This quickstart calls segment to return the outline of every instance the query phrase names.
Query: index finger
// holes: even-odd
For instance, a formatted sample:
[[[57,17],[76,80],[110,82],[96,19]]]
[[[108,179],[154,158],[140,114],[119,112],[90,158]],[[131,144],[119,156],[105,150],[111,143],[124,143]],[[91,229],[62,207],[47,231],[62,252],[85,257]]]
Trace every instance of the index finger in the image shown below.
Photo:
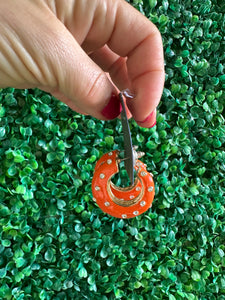
[[[111,50],[120,56],[127,57],[127,70],[129,79],[131,83],[131,88],[136,96],[133,100],[129,100],[127,104],[134,118],[138,122],[143,123],[154,110],[157,106],[160,100],[162,94],[164,83],[164,62],[162,41],[161,36],[156,26],[135,9],[124,1],[120,1],[118,8],[113,32],[110,39],[107,44]]]

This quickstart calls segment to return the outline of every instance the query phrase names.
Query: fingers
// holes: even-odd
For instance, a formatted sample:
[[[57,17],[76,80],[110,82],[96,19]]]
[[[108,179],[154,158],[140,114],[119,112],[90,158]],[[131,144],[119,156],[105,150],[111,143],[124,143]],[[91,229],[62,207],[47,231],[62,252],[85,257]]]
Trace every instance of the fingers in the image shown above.
[[[65,99],[71,99],[70,103],[71,107],[77,107],[78,109],[99,119],[112,119],[117,117],[120,113],[120,103],[118,98],[116,89],[103,70],[92,61],[67,31],[62,34],[63,40],[58,40],[58,57],[55,59],[54,72],[56,74],[58,83],[59,91],[65,95]],[[48,54],[51,54],[50,50]],[[69,104],[67,100],[66,104]],[[51,57],[49,57],[50,61]]]
[[[33,33],[31,38],[39,40],[38,44],[31,41],[26,41],[26,46],[30,42],[35,48],[31,51],[34,55],[33,59],[36,63],[35,70],[31,64],[27,64],[27,68],[36,80],[38,86],[43,86],[45,90],[56,91],[59,98],[73,109],[79,112],[91,115],[99,119],[107,120],[116,118],[120,113],[120,103],[117,96],[117,91],[103,70],[96,64],[89,57],[80,46],[76,40],[61,22],[57,19],[55,15],[48,12],[48,18],[51,21],[46,24],[45,34],[40,35],[39,24],[34,24],[31,29]]]
[[[91,58],[104,70],[109,73],[113,81],[119,89],[130,88],[135,95],[135,99],[127,101],[127,104],[133,116],[139,125],[145,127],[151,127],[156,121],[156,117],[155,110],[160,100],[164,84],[164,63],[162,42],[160,34],[156,27],[148,20],[132,7],[122,0],[118,7],[117,16],[115,22],[113,33],[106,46],[99,49],[91,54]]]
[[[115,53],[110,50],[107,46],[105,46],[97,50],[90,55],[91,59],[101,67],[105,72],[109,73],[111,79],[118,89],[118,92],[127,88],[130,88],[130,84],[127,72],[126,58],[121,57]],[[127,106],[125,101],[125,103],[126,111],[128,119],[132,117],[132,115]]]
[[[90,58],[104,70],[104,71],[109,73],[112,80],[119,90],[124,90],[122,89],[130,88],[130,84],[127,72],[127,67],[126,63],[127,59],[118,55],[110,50],[107,45],[93,52],[90,56]]]
[[[142,127],[152,128],[153,127],[156,125],[156,116],[157,112],[155,108],[144,120],[140,121],[136,120],[137,124],[141,126]]]
[[[77,111],[89,114],[99,119],[112,119],[116,117],[120,114],[120,103],[118,98],[116,89],[103,70],[91,60],[81,47],[75,38],[44,2],[29,2],[22,0],[17,2],[14,10],[8,15],[9,8],[14,6],[14,1],[10,0],[9,2],[1,2],[0,25],[1,32],[0,43],[1,50],[0,73],[2,87],[11,86],[19,88],[26,88],[41,87],[45,90],[52,91],[56,91],[61,100]]]
[[[52,37],[49,48],[45,49],[45,52],[47,56],[46,60],[51,67],[52,65],[52,73],[55,74],[57,85],[50,88],[57,91],[59,99],[60,99],[76,111],[91,115],[99,119],[107,120],[116,118],[120,114],[121,108],[120,102],[117,96],[117,90],[112,83],[106,74],[86,53],[82,48],[76,39],[70,32],[54,14],[55,20],[51,27],[50,37]]]
[[[77,20],[81,23],[84,18],[78,15],[77,10],[74,10],[73,18],[70,22],[68,28],[76,39],[79,36],[78,40],[84,50],[88,53],[93,53],[89,56],[104,70],[109,73],[113,81],[119,89],[121,89],[129,87],[136,95],[135,99],[129,101],[127,104],[135,120],[144,127],[149,126],[149,120],[147,117],[152,113],[157,106],[160,100],[164,83],[164,64],[161,35],[155,26],[145,17],[125,1],[121,0],[116,0],[112,2],[111,0],[105,0],[103,6],[101,1],[96,0],[92,2],[96,5],[91,25],[86,30],[85,36],[80,33],[81,30]],[[82,1],[83,5],[87,5],[88,1]],[[77,4],[81,2],[77,0]]]
[[[162,91],[164,79],[162,44],[160,34],[154,25],[125,1],[117,0],[91,1],[91,7],[89,1],[70,1],[68,6],[62,5],[62,1],[30,2],[23,0],[18,0],[15,8],[10,14],[6,14],[15,1],[1,2],[0,22],[2,25],[0,43],[2,47],[0,67],[1,82],[2,86],[27,87],[41,86],[46,90],[57,91],[60,98],[74,109],[101,119],[112,119],[118,116],[120,112],[120,104],[117,95],[117,90],[101,68],[108,71],[114,83],[121,89],[129,87],[136,95],[135,99],[128,101],[127,105],[133,116],[141,126],[149,126],[150,115],[158,104]],[[92,53],[92,60],[86,53]]]
[[[112,51],[123,57],[127,57],[126,65],[127,65],[127,75],[131,84],[131,88],[135,95],[135,99],[131,100],[127,104],[135,120],[143,127],[149,126],[149,121],[144,122],[150,114],[157,106],[160,100],[164,83],[164,65],[162,41],[160,34],[156,27],[148,20],[132,7],[123,1],[118,8],[117,16],[113,33],[108,43],[108,45]]]
[[[106,46],[104,46],[104,47],[96,51],[89,56],[105,71],[110,73],[110,76],[113,81],[117,87],[121,90],[125,89],[127,87],[131,89],[131,84],[128,77],[127,71],[127,67],[126,63],[127,59],[121,57],[113,52]],[[154,126],[155,124],[156,126],[156,109],[155,109],[149,113],[144,119],[140,120],[136,120],[136,121],[140,126],[149,128]],[[126,108],[128,117],[132,116],[126,105]],[[126,101],[128,102],[128,106],[129,106],[129,102],[133,100],[128,99],[130,100]]]

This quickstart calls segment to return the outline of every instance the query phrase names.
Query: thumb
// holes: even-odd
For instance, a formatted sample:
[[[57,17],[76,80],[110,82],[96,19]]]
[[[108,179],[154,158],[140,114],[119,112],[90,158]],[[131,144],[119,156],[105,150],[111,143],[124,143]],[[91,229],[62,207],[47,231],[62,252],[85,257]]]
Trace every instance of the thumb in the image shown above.
[[[49,91],[76,111],[91,115],[99,119],[115,119],[120,113],[121,109],[117,91],[103,70],[93,62],[89,56],[87,55],[67,29],[63,26],[60,32],[51,44],[54,45],[54,56],[51,48],[49,48],[46,54],[49,60],[49,65],[52,65],[54,74],[57,84],[53,89],[50,87]]]

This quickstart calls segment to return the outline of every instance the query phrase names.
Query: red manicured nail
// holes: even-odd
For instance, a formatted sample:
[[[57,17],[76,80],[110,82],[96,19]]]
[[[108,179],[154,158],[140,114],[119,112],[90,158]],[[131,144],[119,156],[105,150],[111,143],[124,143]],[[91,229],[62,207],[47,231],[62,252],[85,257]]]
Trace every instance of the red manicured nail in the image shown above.
[[[145,123],[149,121],[153,115],[154,111],[152,113],[143,120],[141,121],[136,121],[139,123]]]
[[[156,120],[152,125],[147,128],[153,128],[156,124]]]
[[[111,96],[111,97],[108,103],[101,112],[104,117],[110,120],[115,118],[118,117],[121,112],[122,109],[119,98],[116,94],[112,93]]]

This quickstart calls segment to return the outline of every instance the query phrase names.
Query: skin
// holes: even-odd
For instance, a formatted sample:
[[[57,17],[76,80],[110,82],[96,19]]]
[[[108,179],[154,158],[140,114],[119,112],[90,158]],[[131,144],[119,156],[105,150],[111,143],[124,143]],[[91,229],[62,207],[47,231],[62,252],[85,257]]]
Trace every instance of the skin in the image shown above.
[[[126,102],[130,113],[141,127],[149,127],[155,123],[156,117],[156,108],[160,100],[164,83],[164,65],[162,41],[158,29],[146,18],[124,0],[31,0],[0,0],[0,87],[31,88],[37,87],[50,93],[68,105],[77,112],[91,115],[99,119],[105,119],[101,112],[108,103],[112,93],[116,93],[120,90],[128,88],[135,94],[135,98]]]

